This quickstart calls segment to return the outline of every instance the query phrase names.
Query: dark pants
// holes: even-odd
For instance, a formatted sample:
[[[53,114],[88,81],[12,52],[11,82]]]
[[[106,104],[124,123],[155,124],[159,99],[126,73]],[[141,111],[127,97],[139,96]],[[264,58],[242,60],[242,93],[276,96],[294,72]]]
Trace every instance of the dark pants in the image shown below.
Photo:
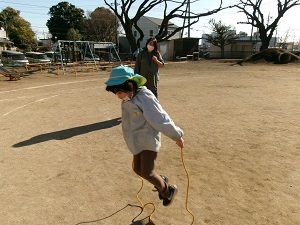
[[[155,161],[157,157],[157,152],[152,151],[148,150],[145,150],[140,153],[136,155],[134,155],[133,160],[133,169],[136,174],[145,179],[155,186],[163,197],[168,197],[169,195],[168,185],[165,182],[160,175],[157,174],[154,170],[155,165]]]
[[[156,90],[152,90],[152,92],[158,100],[158,93],[157,88]]]

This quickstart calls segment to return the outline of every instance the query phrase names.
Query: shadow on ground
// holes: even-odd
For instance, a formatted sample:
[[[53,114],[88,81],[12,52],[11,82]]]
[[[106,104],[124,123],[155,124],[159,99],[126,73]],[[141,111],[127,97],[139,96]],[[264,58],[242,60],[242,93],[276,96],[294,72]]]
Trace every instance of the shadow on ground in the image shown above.
[[[13,147],[17,148],[31,145],[52,140],[64,140],[76,136],[99,130],[110,128],[118,125],[122,122],[120,118],[115,118],[115,119],[104,121],[97,123],[87,125],[63,130],[39,135],[33,137],[27,140],[17,143],[12,146]]]

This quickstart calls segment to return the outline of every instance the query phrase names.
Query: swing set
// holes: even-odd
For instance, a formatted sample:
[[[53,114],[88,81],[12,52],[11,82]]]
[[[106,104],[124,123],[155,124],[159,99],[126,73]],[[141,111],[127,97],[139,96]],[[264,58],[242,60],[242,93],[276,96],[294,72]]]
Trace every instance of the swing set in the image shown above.
[[[52,59],[48,70],[49,72],[52,66],[56,66],[59,74],[60,69],[64,75],[67,68],[71,66],[76,74],[77,74],[78,69],[92,69],[93,73],[94,70],[111,68],[118,63],[123,64],[118,53],[116,45],[111,42],[105,42],[83,41],[76,41],[62,40],[58,40],[53,47],[50,54]]]

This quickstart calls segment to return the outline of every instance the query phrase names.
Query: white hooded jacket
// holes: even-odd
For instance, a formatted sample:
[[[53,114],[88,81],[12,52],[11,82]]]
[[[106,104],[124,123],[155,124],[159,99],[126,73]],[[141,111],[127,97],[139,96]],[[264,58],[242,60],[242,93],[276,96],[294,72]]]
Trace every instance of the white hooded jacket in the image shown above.
[[[129,149],[133,155],[139,154],[142,150],[149,150],[158,152],[160,148],[161,144],[161,133],[162,133],[173,140],[176,141],[183,136],[183,132],[180,128],[175,125],[173,121],[165,111],[159,103],[157,99],[150,90],[143,86],[139,88],[139,91],[130,101],[122,102],[122,124],[123,136],[127,145]]]

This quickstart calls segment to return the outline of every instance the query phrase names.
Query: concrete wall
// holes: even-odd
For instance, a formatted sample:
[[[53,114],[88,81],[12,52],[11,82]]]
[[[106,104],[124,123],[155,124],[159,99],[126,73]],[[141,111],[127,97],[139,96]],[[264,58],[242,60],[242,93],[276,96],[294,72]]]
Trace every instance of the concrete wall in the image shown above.
[[[231,58],[240,59],[245,58],[253,54],[254,53],[253,46],[253,42],[237,42],[230,45],[225,46],[224,51],[224,57],[227,58]],[[210,58],[220,58],[221,56],[221,48],[218,47],[214,45],[210,45],[209,51],[210,53]]]

